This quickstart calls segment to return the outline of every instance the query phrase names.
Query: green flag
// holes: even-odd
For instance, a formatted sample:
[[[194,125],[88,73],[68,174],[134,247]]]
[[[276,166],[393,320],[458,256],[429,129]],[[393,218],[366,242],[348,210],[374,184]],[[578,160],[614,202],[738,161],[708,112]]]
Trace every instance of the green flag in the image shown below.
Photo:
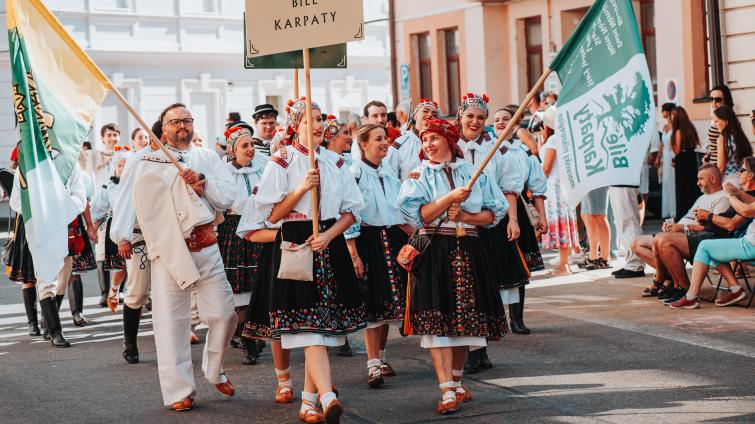
[[[43,281],[54,281],[68,253],[68,226],[85,207],[85,202],[74,200],[65,184],[74,182],[80,149],[91,123],[110,87],[110,83],[39,0],[6,0],[10,60],[12,76],[13,103],[17,128],[19,136],[17,184],[11,196],[18,196],[22,216],[24,220],[28,245],[33,258],[35,271]]]
[[[556,122],[556,132],[561,183],[565,197],[571,207],[575,207],[588,192],[596,188],[613,185],[626,185],[639,186],[641,169],[651,140],[654,134],[656,121],[651,80],[640,37],[639,29],[630,0],[598,0],[588,11],[573,34],[549,67],[557,73],[562,85],[559,95]]]

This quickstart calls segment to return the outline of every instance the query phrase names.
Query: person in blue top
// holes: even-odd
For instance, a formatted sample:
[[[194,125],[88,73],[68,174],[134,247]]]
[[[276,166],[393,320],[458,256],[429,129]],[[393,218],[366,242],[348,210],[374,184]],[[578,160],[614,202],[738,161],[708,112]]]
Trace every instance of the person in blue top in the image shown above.
[[[463,160],[456,144],[460,137],[456,125],[437,119],[428,122],[420,134],[422,140],[421,163],[402,184],[399,196],[400,210],[407,222],[419,229],[410,242],[411,246],[422,254],[412,262],[409,278],[404,333],[421,335],[421,347],[430,348],[442,396],[437,406],[438,413],[445,414],[457,412],[459,402],[471,401],[471,394],[461,384],[462,371],[470,347],[480,348],[486,346],[486,338],[499,338],[507,332],[506,317],[488,259],[478,236],[478,227],[494,227],[508,211],[501,190],[483,174],[470,189],[466,187],[476,169]]]
[[[390,322],[399,323],[404,315],[406,286],[406,274],[398,265],[396,258],[402,246],[406,244],[409,235],[414,229],[406,224],[396,202],[401,184],[397,177],[387,170],[384,160],[392,148],[385,128],[375,124],[368,124],[359,128],[356,139],[360,160],[352,165],[351,169],[364,199],[364,207],[355,214],[356,222],[345,234],[356,274],[361,281],[363,298],[367,312],[368,325],[365,331],[365,342],[368,358],[368,386],[375,389],[384,383],[383,377],[396,374],[385,360],[385,346],[388,334],[387,327]]]

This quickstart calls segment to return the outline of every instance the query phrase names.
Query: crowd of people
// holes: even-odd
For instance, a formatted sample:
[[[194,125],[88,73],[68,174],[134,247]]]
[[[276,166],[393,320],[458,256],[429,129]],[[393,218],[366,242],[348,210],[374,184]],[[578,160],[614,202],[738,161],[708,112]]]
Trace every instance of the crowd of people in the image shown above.
[[[698,169],[697,137],[683,108],[663,105],[664,124],[647,165],[663,168],[663,185],[676,183],[675,197],[664,198],[663,211],[682,218],[654,236],[642,235],[641,203],[646,187],[606,187],[593,190],[582,200],[579,213],[567,205],[560,188],[555,130],[557,93],[540,93],[529,106],[530,118],[504,133],[517,111],[516,104],[490,111],[488,96],[466,93],[453,117],[444,120],[438,103],[422,98],[414,108],[402,102],[393,113],[381,101],[368,102],[361,115],[344,120],[328,114],[314,102],[308,115],[305,98],[288,101],[284,126],[274,105],[257,105],[249,124],[237,113],[229,113],[225,134],[208,147],[195,130],[191,110],[179,102],[166,107],[150,130],[165,146],[159,146],[143,128],[133,129],[129,143],[120,143],[120,128],[114,123],[101,127],[102,150],[86,147],[66,187],[81,212],[69,230],[69,255],[55,282],[41,281],[35,274],[21,219],[16,219],[10,278],[21,284],[31,336],[43,335],[56,347],[70,346],[62,332],[58,311],[67,289],[75,326],[85,326],[81,273],[96,269],[101,295],[100,305],[115,313],[122,307],[124,360],[139,363],[137,337],[143,308],[151,309],[163,403],[176,411],[193,409],[196,394],[190,344],[200,342],[194,328],[201,322],[208,326],[202,364],[203,375],[223,394],[231,397],[236,389],[222,367],[229,346],[241,347],[243,364],[254,365],[269,342],[276,376],[275,402],[294,403],[291,350],[303,348],[305,361],[299,418],[306,423],[338,422],[344,410],[333,384],[328,348],[350,356],[347,335],[364,330],[368,386],[376,389],[397,373],[386,359],[389,325],[399,327],[403,336],[415,336],[432,357],[440,391],[437,412],[451,414],[473,398],[462,382],[463,374],[491,368],[486,347],[508,333],[530,334],[524,322],[525,291],[533,272],[546,269],[540,249],[559,251],[552,276],[570,275],[575,253],[584,255],[578,265],[589,270],[610,268],[609,198],[620,241],[627,255],[624,267],[613,272],[617,278],[643,277],[645,264],[657,269],[653,286],[644,292],[677,307],[693,307],[709,266],[717,267],[729,285],[728,295],[716,305],[734,305],[746,296],[729,263],[755,255],[755,233],[746,217],[755,215],[755,159],[733,111],[729,89],[713,90],[715,123],[708,135],[715,138]],[[21,214],[18,177],[11,193],[11,208]],[[474,173],[487,157],[490,161],[477,178]],[[690,280],[684,260],[695,263]],[[312,144],[308,143],[307,126],[311,124]],[[694,173],[698,186],[688,187]]]

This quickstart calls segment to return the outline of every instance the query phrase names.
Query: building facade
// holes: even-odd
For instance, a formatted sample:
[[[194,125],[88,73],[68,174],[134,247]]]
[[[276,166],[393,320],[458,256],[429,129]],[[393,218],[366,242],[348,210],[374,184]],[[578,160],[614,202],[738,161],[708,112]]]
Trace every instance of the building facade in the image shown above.
[[[411,98],[415,103],[421,96],[438,100],[446,116],[453,114],[462,92],[488,93],[492,106],[496,108],[522,100],[574,30],[594,0],[435,0],[429,1],[393,0],[399,92],[401,98]],[[723,82],[732,88],[736,110],[748,135],[754,141],[748,116],[755,107],[755,20],[755,0],[633,0],[634,7],[656,92],[657,103],[673,102],[686,108],[703,135],[710,123],[710,100],[707,96],[710,87]],[[551,78],[546,84],[545,90],[558,90],[558,79]]]
[[[239,111],[243,119],[250,120],[255,105],[269,102],[282,111],[287,100],[293,96],[293,70],[244,70],[243,0],[191,0],[169,1],[129,0],[45,0],[46,4],[66,28],[147,122],[154,122],[164,107],[175,102],[183,102],[191,108],[196,120],[195,129],[207,141],[223,134],[227,112]],[[348,44],[348,69],[312,69],[312,96],[328,114],[344,116],[360,112],[364,104],[375,99],[391,104],[390,57],[386,0],[365,0],[365,40]],[[4,30],[0,36],[0,102],[8,107],[0,108],[0,164],[5,163],[16,141],[12,111],[8,46]],[[123,130],[122,138],[127,139],[136,122],[113,96],[109,95],[94,122],[90,140],[99,143],[98,129],[105,123],[117,122]],[[5,25],[5,2],[0,5],[0,24]],[[300,83],[303,96],[304,75],[300,72]]]

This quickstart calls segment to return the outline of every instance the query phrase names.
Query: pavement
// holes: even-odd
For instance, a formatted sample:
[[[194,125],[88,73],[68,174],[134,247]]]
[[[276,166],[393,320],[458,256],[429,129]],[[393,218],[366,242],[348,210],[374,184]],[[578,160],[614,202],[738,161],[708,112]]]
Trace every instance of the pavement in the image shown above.
[[[345,408],[344,423],[426,423],[443,421],[473,423],[628,423],[755,422],[755,308],[732,307],[720,308],[705,302],[700,310],[674,310],[639,296],[651,277],[623,280],[611,279],[609,270],[581,272],[569,277],[545,278],[538,272],[527,290],[526,323],[534,333],[524,336],[510,334],[487,348],[495,368],[463,378],[474,399],[457,414],[445,417],[434,412],[439,393],[429,353],[420,348],[417,338],[403,338],[392,328],[386,357],[399,374],[376,391],[366,386],[366,360],[361,334],[349,337],[356,356],[349,358],[331,356],[334,380]],[[232,348],[226,362],[226,372],[236,386],[236,396],[226,399],[201,377],[201,345],[192,347],[198,389],[197,410],[177,414],[162,407],[149,312],[144,316],[140,337],[141,364],[129,365],[121,358],[121,318],[96,305],[98,296],[94,273],[85,276],[86,314],[92,322],[89,327],[73,328],[66,300],[61,311],[65,333],[74,345],[68,349],[53,349],[48,342],[27,336],[20,289],[3,277],[0,284],[0,423],[256,423],[296,423],[299,404],[278,405],[273,402],[275,379],[269,348],[255,366],[241,366],[241,351]],[[303,354],[294,352],[292,370],[298,400],[303,376]]]

